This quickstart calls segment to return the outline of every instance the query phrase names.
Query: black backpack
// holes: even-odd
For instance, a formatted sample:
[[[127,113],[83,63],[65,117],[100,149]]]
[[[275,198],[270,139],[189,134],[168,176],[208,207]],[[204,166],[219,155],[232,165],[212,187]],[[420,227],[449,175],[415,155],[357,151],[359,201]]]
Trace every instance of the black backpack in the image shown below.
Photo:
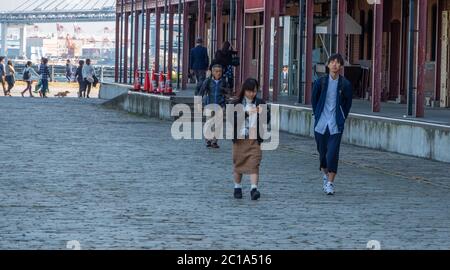
[[[23,80],[27,81],[28,80],[30,79],[30,72],[31,71],[27,70],[23,73]]]

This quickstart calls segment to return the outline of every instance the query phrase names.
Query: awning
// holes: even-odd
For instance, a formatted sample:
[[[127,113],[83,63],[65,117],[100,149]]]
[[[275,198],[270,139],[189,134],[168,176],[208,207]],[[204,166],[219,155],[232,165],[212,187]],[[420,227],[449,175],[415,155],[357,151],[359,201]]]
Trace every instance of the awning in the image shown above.
[[[348,35],[361,35],[362,31],[362,27],[347,13],[346,12],[345,21],[345,34]],[[316,26],[316,33],[319,34],[331,34],[331,19],[330,19]]]

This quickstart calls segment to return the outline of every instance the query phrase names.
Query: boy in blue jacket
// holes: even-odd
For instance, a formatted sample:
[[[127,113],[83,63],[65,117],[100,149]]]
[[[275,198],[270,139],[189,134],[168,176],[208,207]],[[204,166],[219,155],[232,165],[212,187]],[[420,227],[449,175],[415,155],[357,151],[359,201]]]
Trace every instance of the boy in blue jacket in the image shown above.
[[[329,70],[329,74],[318,79],[314,83],[312,97],[312,104],[315,121],[314,129],[315,133],[315,138],[320,159],[320,169],[323,173],[323,189],[326,194],[333,195],[335,191],[334,183],[338,168],[339,152],[344,125],[350,111],[352,104],[352,87],[350,82],[339,73],[344,65],[343,57],[339,54],[334,54],[328,59],[327,64]]]

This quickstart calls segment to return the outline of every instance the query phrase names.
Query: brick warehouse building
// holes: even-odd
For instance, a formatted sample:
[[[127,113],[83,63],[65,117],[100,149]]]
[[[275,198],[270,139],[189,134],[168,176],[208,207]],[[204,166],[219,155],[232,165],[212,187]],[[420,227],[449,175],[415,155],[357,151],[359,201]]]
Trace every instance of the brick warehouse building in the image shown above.
[[[165,72],[179,68],[181,74],[188,74],[189,51],[194,45],[197,36],[203,37],[211,57],[226,39],[240,53],[241,65],[235,68],[236,88],[249,76],[259,79],[262,84],[263,98],[274,101],[285,95],[304,104],[309,104],[313,80],[325,72],[325,60],[332,52],[338,52],[345,56],[346,64],[344,72],[354,85],[354,98],[370,100],[374,112],[380,112],[382,102],[407,104],[409,114],[422,118],[425,106],[450,107],[450,46],[448,41],[450,32],[450,0],[399,0],[395,1],[371,0],[192,0],[117,0],[116,35],[116,82],[133,84],[135,70],[143,71],[153,69]],[[280,93],[281,71],[284,65],[289,67],[289,88],[287,93]],[[182,76],[180,88],[185,89],[188,81],[187,76]]]

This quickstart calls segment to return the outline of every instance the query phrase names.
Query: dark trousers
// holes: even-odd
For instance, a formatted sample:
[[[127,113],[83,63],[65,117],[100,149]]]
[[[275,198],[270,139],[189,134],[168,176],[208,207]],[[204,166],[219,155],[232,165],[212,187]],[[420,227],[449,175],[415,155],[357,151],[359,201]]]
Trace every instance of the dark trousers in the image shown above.
[[[325,134],[322,134],[315,132],[315,138],[317,146],[317,149],[319,153],[320,165],[320,169],[326,169],[332,173],[337,173],[338,168],[339,154],[340,147],[342,135],[342,133],[331,135],[329,130],[327,127]]]
[[[206,70],[194,70],[194,73],[196,77],[197,83],[195,94],[196,95],[197,95],[203,83],[206,78]]]

